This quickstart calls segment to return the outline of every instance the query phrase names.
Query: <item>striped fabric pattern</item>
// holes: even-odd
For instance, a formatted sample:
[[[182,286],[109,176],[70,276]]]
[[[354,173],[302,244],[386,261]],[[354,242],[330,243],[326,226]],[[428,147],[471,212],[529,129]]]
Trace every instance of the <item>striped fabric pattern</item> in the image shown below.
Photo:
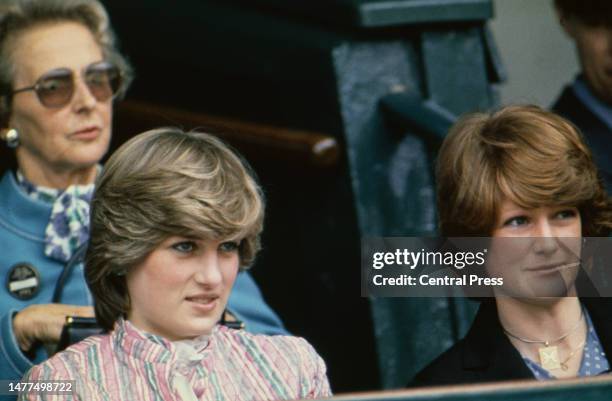
[[[179,358],[176,345],[160,337],[140,331],[129,322],[121,320],[110,334],[91,337],[69,348],[30,370],[24,380],[76,380],[76,391],[74,395],[30,394],[20,396],[21,400],[152,401],[192,400],[239,401],[296,400],[331,396],[325,364],[307,341],[298,337],[257,335],[216,325],[209,339],[208,345],[196,354],[188,358]],[[194,394],[186,395],[177,387],[183,387],[186,381]]]

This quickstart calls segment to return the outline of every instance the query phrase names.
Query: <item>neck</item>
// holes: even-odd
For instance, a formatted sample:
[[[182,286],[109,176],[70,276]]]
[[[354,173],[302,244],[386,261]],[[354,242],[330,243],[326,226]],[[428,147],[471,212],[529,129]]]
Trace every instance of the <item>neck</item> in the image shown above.
[[[43,166],[30,160],[25,159],[18,154],[18,165],[21,172],[28,181],[35,185],[58,189],[64,189],[72,185],[85,185],[94,183],[97,175],[97,165],[95,164],[80,168],[54,168],[50,166]]]
[[[578,297],[567,297],[542,300],[542,302],[508,297],[495,297],[500,321],[505,330],[524,339],[543,341],[550,341],[559,338],[573,329],[581,318],[581,306]]]

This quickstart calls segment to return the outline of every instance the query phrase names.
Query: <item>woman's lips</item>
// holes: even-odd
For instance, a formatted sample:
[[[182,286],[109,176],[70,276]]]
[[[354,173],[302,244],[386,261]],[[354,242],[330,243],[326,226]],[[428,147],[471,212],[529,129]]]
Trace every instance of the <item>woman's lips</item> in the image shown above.
[[[532,272],[541,274],[545,274],[557,272],[560,272],[567,269],[577,267],[579,264],[579,262],[569,262],[565,263],[559,263],[542,265],[528,268],[525,270]]]
[[[201,312],[206,313],[213,311],[216,307],[218,302],[218,296],[214,296],[194,296],[185,298],[187,302],[189,302],[192,307]]]
[[[92,126],[76,131],[70,135],[71,138],[81,140],[91,140],[96,139],[99,135],[100,131],[101,131],[99,127],[95,126]]]

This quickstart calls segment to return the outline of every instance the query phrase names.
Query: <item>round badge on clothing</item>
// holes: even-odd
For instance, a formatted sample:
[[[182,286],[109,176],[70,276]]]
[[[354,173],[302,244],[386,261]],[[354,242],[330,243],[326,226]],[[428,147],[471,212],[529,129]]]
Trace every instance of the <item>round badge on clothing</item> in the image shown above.
[[[35,267],[28,263],[18,263],[12,267],[7,275],[7,280],[6,285],[7,289],[12,296],[20,300],[28,300],[33,298],[38,292],[40,288],[40,282],[41,282],[39,273]]]

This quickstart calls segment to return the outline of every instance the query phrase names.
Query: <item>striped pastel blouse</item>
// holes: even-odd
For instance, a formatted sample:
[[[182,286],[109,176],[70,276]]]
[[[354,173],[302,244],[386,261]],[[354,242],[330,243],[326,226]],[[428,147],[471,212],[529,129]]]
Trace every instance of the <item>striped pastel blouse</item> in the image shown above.
[[[245,401],[288,400],[331,396],[325,364],[308,342],[298,337],[257,335],[216,325],[214,331],[199,348],[195,347],[192,352],[185,353],[183,345],[168,341],[163,338],[139,330],[128,321],[121,320],[110,334],[91,337],[73,346],[28,371],[24,380],[75,380],[75,391],[72,396],[40,393],[21,394],[20,400],[147,401],[197,400],[234,401]]]

